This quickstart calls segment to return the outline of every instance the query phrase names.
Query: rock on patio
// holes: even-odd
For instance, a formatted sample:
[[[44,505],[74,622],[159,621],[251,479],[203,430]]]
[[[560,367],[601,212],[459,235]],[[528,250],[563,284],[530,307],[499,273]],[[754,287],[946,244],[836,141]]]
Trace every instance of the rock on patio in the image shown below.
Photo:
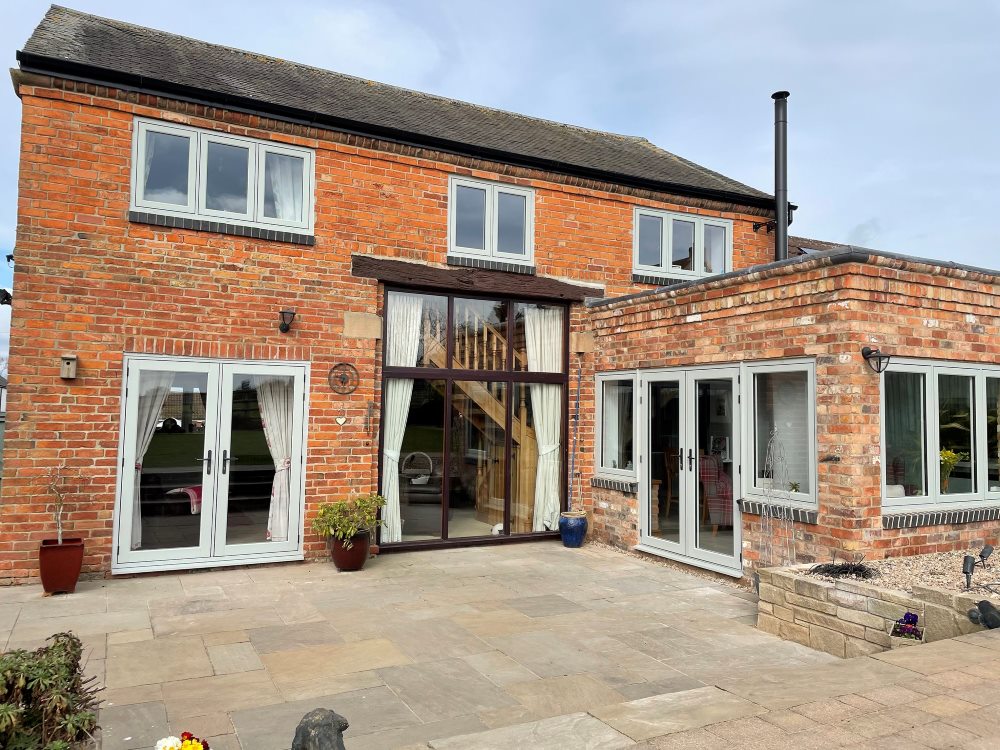
[[[33,647],[55,631],[72,630],[82,636],[90,652],[88,669],[106,684],[101,720],[104,750],[150,749],[161,736],[186,730],[211,738],[213,750],[281,750],[289,747],[297,720],[314,707],[329,707],[350,720],[346,746],[352,750],[368,748],[623,747],[724,746],[735,734],[768,747],[803,747],[822,739],[828,747],[864,739],[887,727],[901,739],[919,720],[944,736],[961,731],[970,742],[984,735],[946,723],[957,714],[990,727],[984,712],[997,708],[956,697],[973,680],[995,684],[972,669],[997,669],[997,639],[977,644],[948,641],[913,649],[932,657],[939,645],[954,649],[935,668],[945,679],[889,662],[890,654],[845,662],[755,630],[755,597],[737,588],[598,547],[567,551],[555,542],[384,555],[360,573],[339,574],[328,564],[291,565],[87,582],[72,596],[43,599],[37,586],[0,589],[0,645]],[[856,732],[841,725],[849,718],[857,723]],[[908,708],[933,697],[932,705]]]

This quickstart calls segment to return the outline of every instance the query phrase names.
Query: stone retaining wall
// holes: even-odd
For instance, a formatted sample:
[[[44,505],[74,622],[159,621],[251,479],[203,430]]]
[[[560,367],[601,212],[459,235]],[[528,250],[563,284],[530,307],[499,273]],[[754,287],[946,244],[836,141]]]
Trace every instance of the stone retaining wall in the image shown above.
[[[761,630],[843,658],[847,658],[889,650],[896,644],[889,634],[894,623],[908,611],[918,614],[920,626],[924,628],[924,641],[931,642],[979,631],[981,627],[969,621],[967,613],[979,601],[975,596],[916,586],[911,596],[855,580],[828,581],[805,574],[809,566],[759,570],[760,582],[757,627]]]

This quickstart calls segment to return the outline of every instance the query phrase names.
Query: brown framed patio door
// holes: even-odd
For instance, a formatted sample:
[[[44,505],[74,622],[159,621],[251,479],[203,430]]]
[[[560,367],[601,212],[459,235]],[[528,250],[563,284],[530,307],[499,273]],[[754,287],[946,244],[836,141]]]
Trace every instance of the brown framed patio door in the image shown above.
[[[382,544],[415,544],[502,537],[556,530],[565,492],[566,398],[566,306],[498,298],[475,298],[390,290],[386,294],[385,366],[383,372],[383,410],[380,443],[380,488],[387,501],[380,537]]]

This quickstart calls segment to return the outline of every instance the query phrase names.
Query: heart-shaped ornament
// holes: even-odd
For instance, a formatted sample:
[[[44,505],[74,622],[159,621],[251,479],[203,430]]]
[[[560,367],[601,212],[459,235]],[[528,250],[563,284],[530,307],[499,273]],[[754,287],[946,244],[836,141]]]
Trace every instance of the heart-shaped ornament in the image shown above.
[[[339,426],[343,426],[347,421],[347,417],[343,416],[339,416],[341,417],[337,417],[335,421],[336,421]]]

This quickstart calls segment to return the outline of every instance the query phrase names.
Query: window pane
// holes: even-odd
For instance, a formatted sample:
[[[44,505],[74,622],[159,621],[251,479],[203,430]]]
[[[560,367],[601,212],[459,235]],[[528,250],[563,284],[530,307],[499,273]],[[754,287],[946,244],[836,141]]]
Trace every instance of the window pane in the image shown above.
[[[456,190],[455,242],[457,247],[485,250],[486,205],[486,190],[460,185]]]
[[[452,472],[449,484],[448,538],[499,535],[504,531],[506,465],[505,460],[505,426],[507,383],[501,383],[455,380],[452,389],[452,408],[450,453]]]
[[[513,402],[511,468],[511,534],[557,529],[563,494],[564,456],[562,429],[563,417],[563,386],[556,384],[512,384]],[[536,518],[536,509],[542,510]]]
[[[647,472],[649,484],[649,535],[675,543],[681,542],[680,521],[681,498],[685,490],[682,447],[680,441],[681,415],[681,390],[679,381],[652,382],[649,389],[649,423],[642,425],[643,430],[648,429],[649,460],[650,464]]]
[[[455,298],[453,305],[453,330],[454,334],[453,357],[453,367],[461,369],[488,370],[506,370],[508,302],[502,301],[466,299]]]
[[[552,305],[516,303],[514,313],[514,369],[519,371],[540,372],[565,372],[564,349],[565,307]]]
[[[266,152],[264,166],[264,217],[301,223],[303,215],[303,190],[304,158],[271,152]]]
[[[757,373],[754,377],[755,411],[755,487],[765,490],[811,493],[811,437],[809,433],[809,417],[812,406],[809,401],[808,373],[804,372]]]
[[[695,223],[681,220],[673,220],[671,244],[672,256],[672,265],[677,268],[687,270],[693,269],[694,265]]]
[[[211,210],[223,211],[243,214],[247,213],[249,149],[242,147],[210,141],[207,145],[206,186],[206,207]]]
[[[662,267],[662,254],[661,250],[662,238],[662,218],[640,214],[639,219],[638,262],[642,266]]]
[[[975,392],[975,377],[954,375],[938,375],[938,398],[941,494],[960,494],[976,492],[975,421],[974,414]]]
[[[601,454],[601,467],[610,469],[633,470],[633,382],[629,380],[610,380],[603,382],[601,426],[602,445]]]
[[[385,364],[389,366],[446,368],[447,297],[399,292],[390,292],[388,296],[386,322]]]
[[[444,412],[446,385],[444,380],[386,380],[386,396],[391,399],[394,390],[411,390],[407,417],[399,454],[398,479],[402,541],[441,538],[444,464]],[[383,468],[389,459],[383,457]]]
[[[988,472],[988,491],[993,492],[1000,492],[1000,379],[992,378],[986,378],[987,402],[987,450]]]
[[[883,411],[885,423],[885,470],[886,498],[927,495],[925,389],[924,374],[904,372],[887,372],[884,376],[885,401]]]
[[[726,269],[726,229],[720,226],[710,225],[704,225],[704,272],[709,273],[723,273]]]
[[[498,238],[497,251],[504,253],[523,255],[526,251],[526,198],[521,195],[516,195],[498,191]]]
[[[191,143],[188,137],[151,131],[147,130],[143,168],[143,196],[145,200],[178,205],[187,205],[189,177],[188,172]]]

